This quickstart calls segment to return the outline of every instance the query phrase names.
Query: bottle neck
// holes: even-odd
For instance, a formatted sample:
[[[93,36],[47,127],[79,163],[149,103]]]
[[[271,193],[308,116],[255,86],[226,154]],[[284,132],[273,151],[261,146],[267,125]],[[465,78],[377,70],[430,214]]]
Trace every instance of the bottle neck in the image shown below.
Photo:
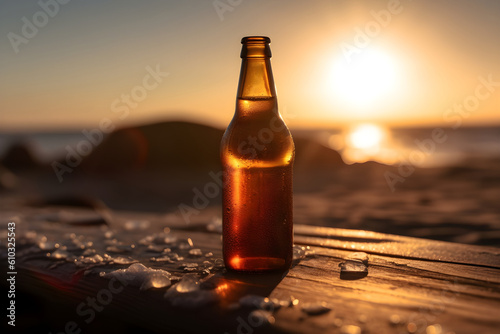
[[[243,44],[241,54],[242,62],[237,97],[239,99],[257,100],[275,98],[276,95],[270,60],[271,56],[271,51],[269,46],[270,40],[266,37],[244,37],[241,44]]]
[[[273,76],[269,58],[243,58],[242,62],[239,85],[238,88],[237,98],[242,99],[254,100],[257,99],[267,99],[276,97],[276,94]]]

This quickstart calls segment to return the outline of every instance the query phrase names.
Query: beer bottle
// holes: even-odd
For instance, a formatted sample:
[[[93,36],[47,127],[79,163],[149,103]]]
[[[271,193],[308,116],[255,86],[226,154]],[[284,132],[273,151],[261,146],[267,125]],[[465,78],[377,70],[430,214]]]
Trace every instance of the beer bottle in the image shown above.
[[[270,60],[271,54],[269,37],[252,36],[243,38],[241,56],[242,62],[237,95],[235,113],[223,137],[221,144],[221,158],[223,169],[223,251],[226,268],[233,271],[250,272],[261,272],[277,270],[285,271],[289,268],[292,260],[293,242],[292,172],[295,150],[292,137],[278,111],[277,100]]]

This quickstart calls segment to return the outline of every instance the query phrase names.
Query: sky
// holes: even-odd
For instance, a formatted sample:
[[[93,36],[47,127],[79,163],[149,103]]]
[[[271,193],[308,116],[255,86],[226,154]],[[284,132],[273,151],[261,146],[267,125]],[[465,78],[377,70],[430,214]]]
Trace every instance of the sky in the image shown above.
[[[234,112],[236,91],[240,67],[241,38],[250,35],[264,35],[271,37],[272,63],[280,111],[291,128],[340,127],[361,122],[371,122],[395,126],[444,125],[500,125],[500,0],[388,0],[289,1],[255,0],[161,1],[101,0],[42,0],[37,1],[2,1],[0,5],[0,131],[76,129],[101,126],[107,120],[117,126],[175,119],[199,122],[223,128],[229,123]]]

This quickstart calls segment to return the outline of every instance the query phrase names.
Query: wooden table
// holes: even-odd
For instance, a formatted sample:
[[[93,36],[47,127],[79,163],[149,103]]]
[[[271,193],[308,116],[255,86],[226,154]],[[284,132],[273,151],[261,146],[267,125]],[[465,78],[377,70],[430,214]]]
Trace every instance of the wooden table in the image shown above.
[[[500,333],[500,249],[442,242],[363,231],[295,225],[295,244],[309,247],[316,253],[298,261],[286,274],[246,275],[231,274],[217,267],[203,273],[204,261],[214,262],[221,257],[221,236],[215,231],[208,231],[207,224],[215,220],[211,210],[186,225],[179,217],[125,212],[97,213],[89,208],[55,207],[31,207],[15,208],[1,214],[3,224],[15,216],[17,236],[16,288],[18,293],[17,329],[32,332],[36,330],[55,333],[96,333],[108,331],[115,333],[152,332],[175,333],[455,333]],[[69,234],[82,235],[83,242],[92,241],[97,254],[104,254],[112,239],[116,238],[124,245],[136,244],[132,251],[111,255],[130,257],[149,267],[167,270],[173,275],[172,284],[189,273],[179,265],[186,262],[200,264],[193,271],[200,279],[204,292],[210,293],[212,300],[173,305],[172,300],[164,297],[167,288],[142,291],[131,284],[109,295],[110,281],[97,273],[130,266],[115,264],[81,267],[64,260],[59,261],[47,258],[47,251],[39,250],[22,236],[31,235],[32,241],[42,235],[65,244]],[[154,262],[149,259],[154,256],[138,241],[149,234],[163,232],[192,243],[205,254],[201,257],[189,257],[189,248],[175,251],[185,259],[172,263]],[[238,300],[250,294],[290,301],[292,296],[300,302],[296,306],[267,306],[272,316],[267,325],[255,317],[255,307],[241,307]],[[339,264],[354,252],[365,252],[369,255],[368,275],[341,277]],[[78,309],[79,305],[97,297],[108,304],[101,305],[89,324],[90,314],[80,315],[88,306]],[[332,310],[316,315],[305,314],[302,307],[321,304]],[[35,303],[35,310],[22,311],[25,303]],[[123,229],[127,221],[136,228]],[[2,254],[6,245],[2,239]]]

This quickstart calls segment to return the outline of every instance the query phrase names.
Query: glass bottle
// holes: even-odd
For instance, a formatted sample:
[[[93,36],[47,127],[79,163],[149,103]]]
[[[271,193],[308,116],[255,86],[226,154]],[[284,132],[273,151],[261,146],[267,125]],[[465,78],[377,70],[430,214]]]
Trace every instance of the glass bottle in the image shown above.
[[[242,62],[236,102],[235,114],[224,135],[221,144],[221,158],[223,169],[223,251],[226,268],[233,271],[252,272],[260,272],[278,270],[286,270],[291,266],[293,247],[293,224],[292,179],[295,149],[292,137],[278,111],[277,101],[270,60],[271,54],[269,37],[253,36],[243,38],[241,56]]]

